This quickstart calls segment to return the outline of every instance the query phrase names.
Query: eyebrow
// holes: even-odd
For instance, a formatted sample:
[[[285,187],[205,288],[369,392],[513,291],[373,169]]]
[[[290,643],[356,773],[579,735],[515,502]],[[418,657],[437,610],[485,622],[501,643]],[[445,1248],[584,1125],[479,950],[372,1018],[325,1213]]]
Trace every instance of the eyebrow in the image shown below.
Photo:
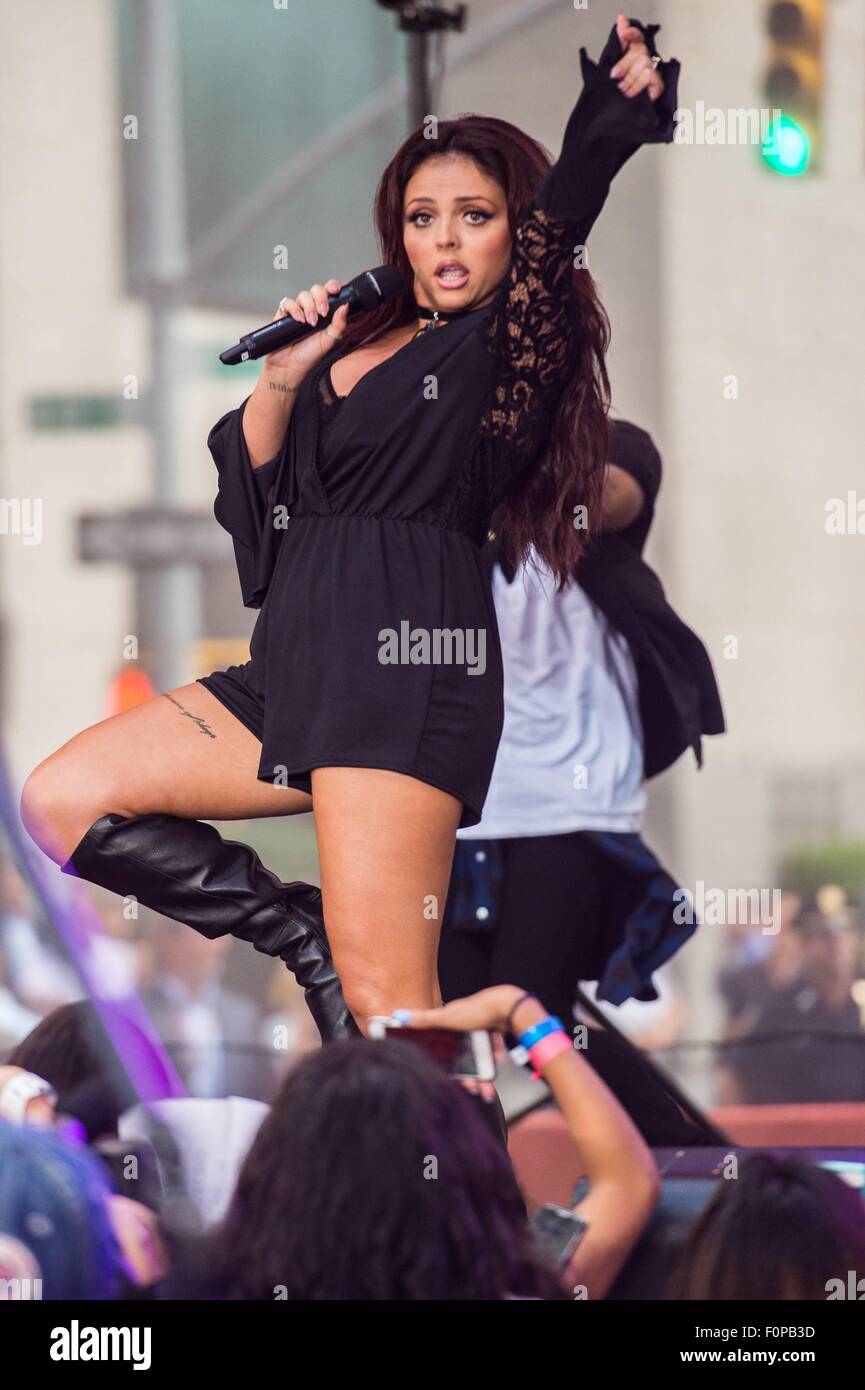
[[[492,204],[493,200],[486,195],[464,195],[456,197],[453,201],[459,203],[465,203],[481,201],[485,201]],[[430,195],[419,195],[407,202],[406,207],[410,206],[416,202],[425,202],[434,203],[437,201]]]

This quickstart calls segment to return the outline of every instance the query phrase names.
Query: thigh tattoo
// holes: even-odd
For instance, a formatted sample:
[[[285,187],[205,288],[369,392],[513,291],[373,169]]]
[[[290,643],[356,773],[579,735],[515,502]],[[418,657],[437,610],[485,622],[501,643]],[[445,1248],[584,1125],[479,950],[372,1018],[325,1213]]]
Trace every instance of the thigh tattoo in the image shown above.
[[[164,693],[164,697],[172,702],[184,716],[190,718],[198,727],[201,732],[214,740],[218,737],[202,717],[195,715],[184,707],[171,695]]]

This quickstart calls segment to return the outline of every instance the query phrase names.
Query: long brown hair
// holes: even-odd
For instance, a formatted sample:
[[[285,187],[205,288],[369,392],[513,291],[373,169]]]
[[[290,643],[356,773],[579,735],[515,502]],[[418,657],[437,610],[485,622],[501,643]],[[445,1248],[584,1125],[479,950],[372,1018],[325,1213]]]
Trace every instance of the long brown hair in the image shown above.
[[[865,1265],[865,1208],[860,1195],[835,1174],[796,1154],[780,1158],[768,1152],[753,1152],[741,1164],[737,1181],[720,1181],[713,1196],[694,1225],[669,1282],[665,1297],[678,1301],[826,1301],[832,1281],[839,1280],[846,1296],[848,1270],[861,1271]]]
[[[517,1297],[565,1300],[564,1287],[535,1244],[514,1172],[504,1146],[492,1136],[473,1099],[423,1051],[402,1041],[337,1041],[301,1059],[289,1072],[248,1153],[223,1223],[178,1260],[171,1298],[210,1293],[225,1300],[491,1300]]]
[[[582,331],[575,371],[560,397],[545,454],[520,478],[494,518],[516,564],[526,559],[531,545],[563,586],[571,577],[598,517],[607,455],[607,419],[610,391],[605,359],[610,337],[609,322],[588,269],[573,270],[573,287]],[[512,236],[530,209],[536,189],[553,162],[543,146],[516,126],[498,118],[465,113],[454,120],[438,122],[434,139],[422,125],[407,137],[385,169],[376,191],[374,218],[382,261],[399,267],[406,282],[404,294],[383,307],[352,320],[341,340],[344,352],[370,342],[416,319],[417,309],[413,291],[414,274],[403,241],[404,194],[407,183],[423,162],[432,157],[460,154],[471,159],[504,190]],[[578,506],[586,507],[587,526],[578,529],[573,513]]]

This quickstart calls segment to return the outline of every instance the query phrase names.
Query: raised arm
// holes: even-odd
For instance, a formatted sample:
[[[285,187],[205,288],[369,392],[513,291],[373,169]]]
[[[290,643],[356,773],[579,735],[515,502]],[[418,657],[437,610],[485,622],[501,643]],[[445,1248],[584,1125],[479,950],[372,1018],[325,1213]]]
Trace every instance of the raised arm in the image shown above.
[[[580,331],[579,306],[572,279],[578,254],[606,200],[613,177],[642,143],[672,142],[679,66],[675,58],[652,67],[658,25],[645,26],[620,14],[597,65],[580,49],[583,90],[567,124],[560,158],[539,186],[533,205],[515,232],[509,273],[485,331],[488,345],[499,361],[493,401],[482,423],[482,429],[527,453],[534,452],[553,399],[566,380],[577,355]]]
[[[580,245],[588,236],[606,200],[613,178],[641,145],[648,143],[669,143],[673,141],[680,63],[675,59],[653,63],[659,57],[654,39],[661,26],[645,24],[619,16],[597,64],[589,58],[584,47],[579,50],[583,88],[566,127],[560,158],[545,177],[536,194],[534,203],[553,219],[566,223]]]
[[[246,403],[243,419],[243,433],[252,469],[259,469],[277,457],[284,443],[300,384],[344,332],[348,314],[348,306],[342,306],[335,313],[332,325],[265,357],[262,372],[254,391]],[[332,278],[299,293],[296,300],[287,296],[281,301],[273,321],[290,316],[297,321],[314,327],[327,312],[329,294],[337,294],[342,286],[337,279]]]
[[[602,1298],[610,1288],[647,1223],[660,1194],[660,1180],[653,1156],[630,1117],[587,1061],[571,1046],[543,1063],[542,1072],[563,1115],[580,1156],[589,1191],[574,1209],[587,1226],[563,1276],[568,1285],[584,1284],[591,1299]],[[519,987],[501,984],[432,1010],[411,1010],[404,1014],[407,1027],[442,1028],[467,1032],[473,1029],[512,1030],[516,1036],[548,1017],[542,1004]]]
[[[289,451],[290,429],[297,394],[306,377],[344,332],[348,309],[344,305],[337,310],[329,326],[265,356],[257,386],[239,407],[222,416],[210,432],[207,443],[220,476],[213,513],[232,538],[244,605],[258,609],[263,602],[275,559],[275,521],[272,488],[279,480],[284,455]],[[280,303],[274,321],[288,316],[314,327],[327,311],[329,294],[339,293],[340,281],[331,279],[300,292],[296,300],[286,296]]]

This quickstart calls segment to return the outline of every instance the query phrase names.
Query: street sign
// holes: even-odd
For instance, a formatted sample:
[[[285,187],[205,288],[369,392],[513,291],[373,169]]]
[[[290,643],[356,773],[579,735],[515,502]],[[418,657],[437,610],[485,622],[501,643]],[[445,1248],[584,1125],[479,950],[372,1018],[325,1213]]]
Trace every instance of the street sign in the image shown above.
[[[109,395],[74,396],[33,396],[30,401],[31,424],[34,431],[52,431],[80,429],[115,428],[121,425],[131,423],[127,409],[128,403],[117,393]]]
[[[117,513],[83,514],[78,519],[78,557],[85,562],[113,562],[136,566],[158,566],[174,563],[197,565],[223,564],[230,555],[230,540],[211,513],[179,507],[157,506],[132,508]]]

